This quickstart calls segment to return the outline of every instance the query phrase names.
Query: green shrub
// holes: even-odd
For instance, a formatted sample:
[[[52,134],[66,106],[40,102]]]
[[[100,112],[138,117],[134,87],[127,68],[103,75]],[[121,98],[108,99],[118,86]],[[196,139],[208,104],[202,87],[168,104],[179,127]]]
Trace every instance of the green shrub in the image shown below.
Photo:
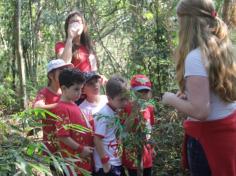
[[[10,84],[10,80],[9,79],[11,78],[5,78],[2,85],[0,85],[0,115],[7,111],[10,112],[18,107],[16,99],[16,95],[15,91],[11,88]]]
[[[153,171],[154,171],[154,175],[161,176],[168,176],[172,175],[177,176],[188,175],[188,173],[184,171],[181,167],[181,155],[182,151],[183,133],[182,121],[180,116],[174,109],[161,105],[160,104],[158,109],[157,116],[157,122],[154,128],[153,133],[153,137],[156,143],[156,149],[157,155],[154,162],[154,166]]]

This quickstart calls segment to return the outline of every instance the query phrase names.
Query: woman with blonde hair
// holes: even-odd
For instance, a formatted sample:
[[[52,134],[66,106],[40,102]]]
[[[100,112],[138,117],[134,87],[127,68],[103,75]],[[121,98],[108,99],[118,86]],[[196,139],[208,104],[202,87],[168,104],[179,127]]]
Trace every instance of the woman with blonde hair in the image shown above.
[[[184,127],[186,136],[184,145],[187,161],[192,176],[206,176],[210,175],[217,176],[236,176],[236,84],[236,59],[234,55],[231,43],[228,36],[228,30],[226,24],[218,17],[212,0],[182,0],[178,3],[177,12],[179,23],[179,44],[176,50],[177,66],[176,64],[177,74],[177,80],[179,84],[180,90],[177,94],[166,92],[163,96],[163,103],[168,104],[174,107],[178,110],[188,115],[188,119],[184,123]]]

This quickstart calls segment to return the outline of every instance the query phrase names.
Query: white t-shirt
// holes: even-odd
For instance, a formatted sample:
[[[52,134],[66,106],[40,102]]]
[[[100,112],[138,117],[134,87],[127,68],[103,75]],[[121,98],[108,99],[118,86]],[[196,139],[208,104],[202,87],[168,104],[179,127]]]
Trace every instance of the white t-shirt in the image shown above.
[[[210,92],[210,113],[207,119],[208,120],[213,120],[222,119],[229,115],[234,111],[236,110],[236,102],[232,103],[227,103],[223,101],[220,97],[211,91]],[[201,51],[200,48],[199,48],[192,50],[187,56],[185,62],[185,72],[184,77],[186,78],[189,76],[199,76],[208,77],[208,73],[207,73],[206,69],[203,64]],[[186,90],[186,94],[188,97],[188,90]]]
[[[102,107],[106,105],[108,101],[107,98],[107,96],[105,95],[100,95],[100,99],[98,103],[91,103],[89,102],[85,99],[79,106],[81,110],[82,110],[84,114],[88,116],[93,115],[100,111],[102,108]]]
[[[95,130],[95,135],[99,136],[102,138],[104,149],[106,153],[110,158],[109,163],[112,165],[117,166],[121,166],[121,160],[119,156],[118,155],[118,144],[116,136],[116,132],[117,128],[114,123],[115,117],[116,119],[115,113],[107,104],[94,116]],[[93,158],[94,156],[95,168],[97,172],[102,166],[101,160],[96,149],[94,151]]]

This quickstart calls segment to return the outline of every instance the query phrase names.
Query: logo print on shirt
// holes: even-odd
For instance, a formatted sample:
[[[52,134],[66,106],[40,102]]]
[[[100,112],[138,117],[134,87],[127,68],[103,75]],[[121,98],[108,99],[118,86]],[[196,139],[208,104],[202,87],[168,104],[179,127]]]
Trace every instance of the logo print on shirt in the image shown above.
[[[110,148],[114,150],[113,155],[114,157],[118,157],[118,144],[116,140],[112,140],[114,141],[110,141],[108,145],[108,150]]]

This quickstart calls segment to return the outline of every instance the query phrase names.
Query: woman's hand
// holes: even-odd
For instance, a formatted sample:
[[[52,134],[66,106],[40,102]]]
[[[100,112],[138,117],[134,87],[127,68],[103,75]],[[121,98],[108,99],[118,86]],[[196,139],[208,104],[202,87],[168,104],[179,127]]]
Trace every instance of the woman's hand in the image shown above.
[[[162,97],[162,103],[165,104],[170,104],[173,99],[177,97],[177,95],[173,93],[169,92],[165,92],[163,96]]]
[[[108,80],[105,76],[106,75],[100,75],[99,83],[100,81],[101,85],[105,85],[106,84]]]
[[[181,99],[186,100],[187,98],[186,94],[181,92],[182,91],[178,91],[176,94],[177,97]]]
[[[178,98],[183,100],[187,100],[187,98],[186,94],[179,91],[175,94],[170,92],[165,92],[163,96],[162,97],[162,103],[165,104],[171,104],[171,101],[173,101],[173,99]]]
[[[74,23],[69,24],[68,29],[68,38],[73,39],[78,35],[78,31],[80,30],[79,25],[79,23],[78,25],[75,21]]]

